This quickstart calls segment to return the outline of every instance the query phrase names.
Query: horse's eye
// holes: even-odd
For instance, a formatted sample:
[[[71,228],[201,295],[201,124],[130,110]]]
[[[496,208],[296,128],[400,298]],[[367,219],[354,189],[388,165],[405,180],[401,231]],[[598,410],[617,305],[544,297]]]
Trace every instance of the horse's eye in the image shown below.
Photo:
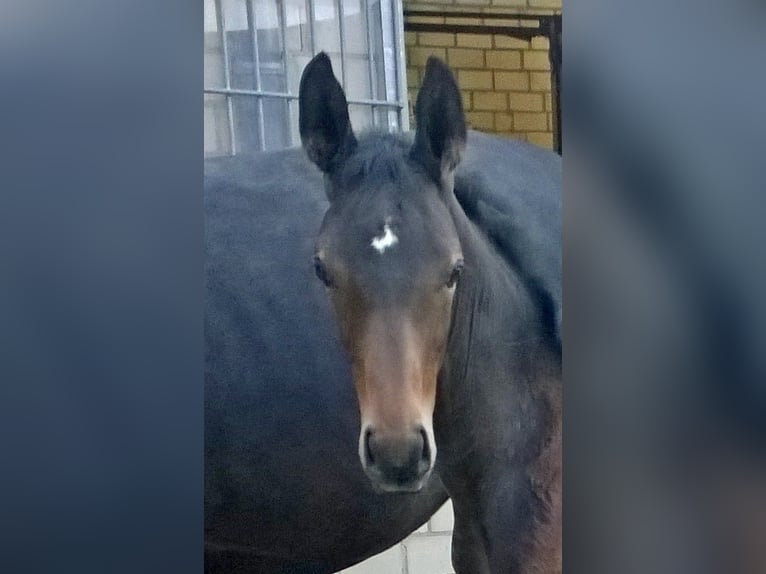
[[[462,258],[455,263],[453,267],[446,285],[449,289],[450,288],[454,287],[458,280],[462,272],[464,267],[464,263]]]
[[[314,256],[313,260],[314,270],[317,277],[328,287],[332,287],[333,283],[327,271],[325,264],[319,256]]]

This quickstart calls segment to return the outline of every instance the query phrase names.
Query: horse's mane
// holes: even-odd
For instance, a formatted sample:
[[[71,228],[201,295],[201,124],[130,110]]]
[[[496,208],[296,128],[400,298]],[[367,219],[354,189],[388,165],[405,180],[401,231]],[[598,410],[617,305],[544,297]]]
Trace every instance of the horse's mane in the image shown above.
[[[455,195],[469,219],[484,233],[497,252],[517,273],[535,301],[547,333],[559,348],[561,343],[561,321],[562,315],[561,292],[561,239],[560,229],[553,233],[533,218],[524,205],[513,201],[509,194],[515,193],[513,187],[503,189],[500,181],[489,182],[480,170],[469,166],[467,170],[458,170],[455,181]]]

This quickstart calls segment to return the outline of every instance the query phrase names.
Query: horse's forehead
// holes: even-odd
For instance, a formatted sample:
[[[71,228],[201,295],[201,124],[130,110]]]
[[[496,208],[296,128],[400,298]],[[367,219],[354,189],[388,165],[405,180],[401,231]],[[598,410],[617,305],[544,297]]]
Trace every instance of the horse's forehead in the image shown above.
[[[427,181],[415,174],[402,174],[405,165],[393,174],[383,169],[387,164],[383,163],[371,168],[370,177],[359,177],[353,181],[353,185],[337,196],[327,216],[320,244],[328,252],[332,252],[345,263],[359,265],[368,259],[374,264],[386,266],[395,262],[399,268],[410,266],[424,265],[454,251],[455,235],[451,217],[436,189],[429,189]]]
[[[449,221],[445,221],[447,213],[440,213],[423,201],[416,201],[392,197],[385,201],[359,202],[353,209],[337,215],[333,230],[337,237],[337,242],[356,245],[379,255],[393,253],[401,249],[428,248],[434,249],[441,244],[448,242],[449,232]]]

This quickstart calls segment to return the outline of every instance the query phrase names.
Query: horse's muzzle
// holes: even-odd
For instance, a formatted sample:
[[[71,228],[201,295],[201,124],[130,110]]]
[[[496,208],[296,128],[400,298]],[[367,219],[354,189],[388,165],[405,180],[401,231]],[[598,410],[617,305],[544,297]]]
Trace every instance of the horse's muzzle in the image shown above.
[[[364,431],[360,453],[364,469],[376,489],[383,492],[416,492],[421,489],[433,466],[433,456],[425,429],[418,427],[415,431],[404,434],[392,434],[377,432],[371,427]]]

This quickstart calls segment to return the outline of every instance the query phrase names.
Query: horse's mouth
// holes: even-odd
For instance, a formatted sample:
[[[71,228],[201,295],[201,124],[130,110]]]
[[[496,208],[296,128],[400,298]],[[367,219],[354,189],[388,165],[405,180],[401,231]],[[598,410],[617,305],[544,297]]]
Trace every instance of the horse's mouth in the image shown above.
[[[425,481],[419,481],[407,484],[385,483],[372,483],[375,491],[382,494],[405,493],[416,493],[422,490]]]
[[[431,475],[430,469],[422,475],[413,479],[408,479],[400,480],[382,477],[378,473],[370,472],[367,473],[373,488],[376,493],[390,494],[401,493],[416,493],[422,490]]]

